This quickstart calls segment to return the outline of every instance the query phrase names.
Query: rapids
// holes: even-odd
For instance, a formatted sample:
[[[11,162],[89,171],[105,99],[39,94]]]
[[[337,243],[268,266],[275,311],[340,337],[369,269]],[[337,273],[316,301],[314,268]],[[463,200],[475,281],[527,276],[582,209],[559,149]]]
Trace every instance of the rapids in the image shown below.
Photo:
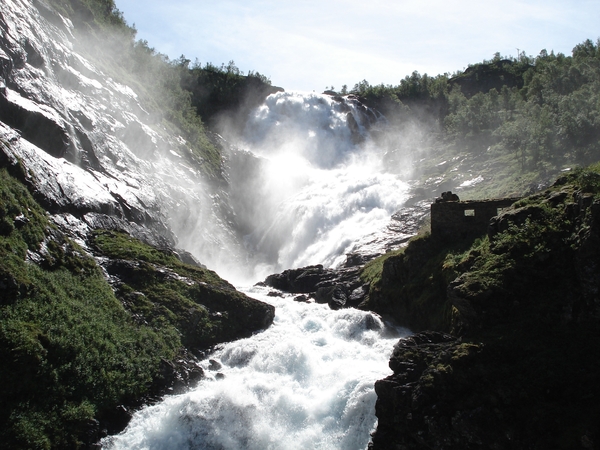
[[[275,323],[268,329],[251,337],[219,346],[208,360],[201,362],[207,376],[194,390],[184,394],[166,397],[163,402],[137,412],[123,434],[103,439],[103,448],[111,449],[160,450],[208,449],[233,450],[297,449],[362,450],[366,448],[376,421],[374,410],[376,395],[373,388],[374,381],[389,375],[388,361],[394,344],[406,331],[384,323],[376,314],[352,309],[333,311],[325,305],[295,302],[291,298],[267,297],[265,288],[254,287],[246,290],[247,294],[276,305]]]
[[[293,449],[364,450],[376,423],[374,382],[390,374],[388,362],[394,343],[408,331],[384,323],[376,314],[352,309],[332,310],[326,305],[296,302],[284,293],[279,297],[268,296],[268,289],[256,287],[242,289],[249,295],[276,306],[275,323],[268,329],[249,338],[218,346],[208,359],[200,362],[207,376],[191,392],[166,397],[162,402],[137,412],[124,433],[103,439],[102,445],[111,450],[126,449],[205,449],[234,450]],[[369,130],[385,121],[352,99],[337,99],[324,95],[281,92],[270,96],[250,117],[236,144],[261,162],[252,170],[244,163],[230,174],[233,208],[250,231],[245,237],[246,263],[242,268],[212,263],[218,272],[239,285],[260,280],[270,273],[311,264],[334,267],[344,262],[347,253],[390,223],[390,217],[406,201],[408,185],[382,164],[382,151],[369,138]],[[191,240],[183,243],[184,247],[201,256]]]

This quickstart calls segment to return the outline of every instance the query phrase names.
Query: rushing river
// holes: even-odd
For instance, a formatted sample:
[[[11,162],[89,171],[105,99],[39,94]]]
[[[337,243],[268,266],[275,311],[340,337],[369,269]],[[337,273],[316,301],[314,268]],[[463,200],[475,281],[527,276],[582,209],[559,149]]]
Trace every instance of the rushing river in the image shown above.
[[[165,398],[163,402],[137,412],[123,434],[106,439],[102,444],[109,449],[165,450],[169,449],[224,450],[293,450],[317,449],[364,450],[376,423],[374,382],[392,373],[387,365],[393,345],[406,331],[384,323],[376,314],[352,309],[331,310],[325,305],[301,303],[289,298],[267,297],[265,288],[252,287],[245,293],[276,305],[275,323],[268,329],[251,337],[220,346],[203,364],[207,377],[191,392]]]
[[[185,394],[167,397],[160,403],[137,412],[124,433],[104,440],[103,445],[110,449],[182,450],[187,449],[242,450],[293,449],[364,450],[376,423],[374,382],[390,374],[388,362],[394,343],[406,332],[385,323],[375,314],[351,309],[333,311],[326,305],[296,302],[290,297],[269,297],[265,288],[253,287],[244,290],[248,295],[269,302],[276,307],[275,322],[270,328],[249,338],[219,346],[203,364],[207,376],[196,388]],[[243,166],[230,176],[238,214],[253,231],[244,238],[248,256],[241,274],[235,267],[214,265],[218,272],[239,285],[250,278],[253,282],[283,269],[321,263],[331,268],[342,262],[360,240],[389,223],[391,214],[401,206],[407,195],[408,185],[383,166],[382,152],[369,140],[368,123],[377,120],[353,100],[341,101],[328,96],[312,94],[279,93],[271,96],[250,118],[240,144],[263,161],[260,171],[250,172]],[[203,260],[202,252],[191,239],[182,244]]]

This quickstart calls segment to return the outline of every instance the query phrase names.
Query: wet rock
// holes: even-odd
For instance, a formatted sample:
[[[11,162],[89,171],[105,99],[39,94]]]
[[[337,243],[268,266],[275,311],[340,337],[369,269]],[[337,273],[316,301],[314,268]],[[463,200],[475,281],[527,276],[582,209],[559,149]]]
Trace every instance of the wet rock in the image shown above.
[[[344,264],[344,267],[350,267],[361,266],[365,264],[369,260],[368,256],[362,254],[356,253],[351,253],[347,255],[346,260]]]
[[[172,241],[175,235],[189,235],[199,230],[194,239],[209,252],[227,245],[241,245],[232,232],[227,208],[212,201],[212,195],[221,193],[226,186],[213,183],[199,183],[204,175],[202,165],[192,154],[189,143],[164,128],[156,127],[154,118],[146,111],[140,101],[138,92],[109,78],[81,53],[85,47],[83,42],[74,43],[77,25],[62,16],[47,2],[37,0],[33,2],[22,2],[2,9],[2,38],[0,48],[0,140],[14,144],[10,146],[0,145],[0,164],[15,167],[38,201],[53,214],[70,214],[80,221],[86,213],[92,212],[128,221],[152,230]],[[210,217],[222,218],[227,215],[224,225],[207,232],[203,222]],[[75,233],[81,226],[70,220],[65,226],[72,226]],[[176,220],[180,214],[190,219],[185,221]],[[83,12],[89,13],[87,7],[81,7]]]
[[[369,291],[369,284],[365,284],[358,287],[353,290],[350,294],[347,300],[349,304],[353,306],[357,306],[365,300]]]
[[[327,303],[331,309],[339,309],[345,306],[347,301],[346,288],[344,285],[334,285],[332,286],[327,286],[318,288],[315,294],[315,299],[317,303]]]
[[[365,299],[368,289],[358,277],[362,266],[343,267],[338,269],[325,269],[321,264],[297,269],[290,269],[278,274],[269,275],[264,281],[264,285],[276,288],[284,292],[308,294],[318,303],[327,303],[333,310],[345,307],[356,307]]]
[[[19,214],[21,215],[16,216],[13,222],[15,227],[17,228],[21,228],[26,225],[29,221],[30,220],[26,218],[24,214]]]
[[[61,157],[65,155],[67,151],[69,142],[68,134],[64,125],[57,116],[41,109],[32,102],[20,97],[19,94],[9,89],[5,89],[5,94],[0,96],[0,120],[15,129],[19,131],[22,137],[51,155],[55,157]]]
[[[269,275],[264,282],[266,285],[282,291],[296,293],[310,293],[315,292],[317,284],[327,277],[330,272],[324,269],[322,265],[316,265],[314,266],[309,266],[297,269],[290,269],[278,274]]]
[[[103,426],[106,434],[116,434],[125,429],[131,418],[134,412],[124,405],[119,405],[107,414],[107,419],[101,421],[101,426]]]
[[[221,363],[213,359],[209,359],[209,370],[213,371],[217,371],[221,369],[222,367]]]

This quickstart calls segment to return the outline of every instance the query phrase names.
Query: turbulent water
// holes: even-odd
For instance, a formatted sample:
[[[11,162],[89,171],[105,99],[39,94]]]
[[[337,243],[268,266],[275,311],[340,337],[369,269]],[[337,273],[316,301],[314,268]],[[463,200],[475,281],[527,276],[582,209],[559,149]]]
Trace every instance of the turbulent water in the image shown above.
[[[208,377],[189,393],[168,397],[161,403],[138,412],[123,434],[107,439],[102,443],[109,449],[203,449],[236,450],[294,449],[361,450],[366,448],[375,423],[374,408],[376,397],[373,388],[374,381],[389,375],[388,362],[392,347],[404,330],[385,325],[379,317],[371,313],[352,309],[334,311],[323,305],[296,302],[289,298],[267,297],[265,291],[255,287],[246,292],[251,295],[276,305],[275,322],[270,328],[249,338],[223,345],[203,365]]]
[[[168,397],[161,403],[138,412],[123,434],[105,440],[103,444],[109,449],[262,449],[365,449],[376,422],[374,382],[389,374],[388,361],[393,345],[404,331],[383,324],[380,318],[372,313],[349,309],[334,311],[323,305],[296,302],[291,298],[267,296],[265,290],[256,287],[246,290],[249,295],[276,305],[275,325],[253,337],[221,346],[202,364],[208,377],[189,393]],[[234,192],[238,192],[237,209],[252,231],[244,238],[249,262],[237,273],[226,267],[216,269],[230,279],[242,273],[254,282],[277,270],[319,263],[330,267],[339,264],[362,237],[385,226],[406,197],[407,185],[382,167],[380,150],[370,141],[367,125],[377,126],[377,118],[351,101],[341,102],[327,96],[311,94],[278,93],[269,97],[249,120],[239,145],[261,158],[260,170],[246,173],[246,166],[231,178]],[[356,122],[353,132],[348,123],[350,113]]]
[[[234,280],[255,281],[285,269],[315,264],[333,267],[343,262],[347,253],[353,249],[359,239],[385,226],[393,213],[406,201],[408,185],[383,164],[383,151],[374,144],[369,136],[369,128],[378,128],[386,121],[351,99],[340,100],[327,95],[281,92],[270,96],[249,118],[238,146],[259,157],[262,162],[259,170],[248,171],[244,165],[230,179],[237,199],[236,212],[241,220],[249,224],[250,231],[245,240],[248,262],[245,266],[232,268],[217,264],[217,271]],[[354,132],[348,121],[353,119]]]

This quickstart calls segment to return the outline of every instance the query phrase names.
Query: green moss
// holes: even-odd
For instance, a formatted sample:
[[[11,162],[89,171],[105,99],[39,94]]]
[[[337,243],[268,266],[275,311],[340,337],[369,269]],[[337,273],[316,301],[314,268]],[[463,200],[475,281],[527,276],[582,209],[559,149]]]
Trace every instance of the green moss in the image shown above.
[[[363,280],[371,285],[367,307],[379,312],[391,314],[403,324],[414,330],[431,329],[451,331],[461,323],[460,315],[475,313],[487,318],[510,321],[508,312],[516,296],[525,320],[543,320],[560,315],[565,297],[572,296],[579,275],[575,268],[575,256],[592,220],[590,208],[579,213],[577,202],[584,198],[591,204],[590,196],[597,199],[600,192],[600,164],[588,168],[578,169],[558,179],[554,185],[544,191],[522,199],[514,204],[514,222],[509,222],[505,230],[490,238],[486,236],[460,242],[439,241],[426,234],[412,239],[405,250],[384,255],[366,265],[361,275]],[[448,296],[450,283],[453,295],[468,302],[474,309],[462,310],[450,304]]]
[[[388,258],[397,256],[403,253],[405,249],[398,249],[400,250],[392,251],[388,252],[383,255],[376,258],[364,265],[360,273],[360,277],[363,282],[368,283],[372,285],[376,285],[380,281],[384,263]]]
[[[183,263],[171,249],[158,249],[147,244],[124,233],[107,230],[97,230],[92,233],[92,245],[103,255],[113,259],[118,259],[142,261],[149,264],[144,266],[139,270],[148,272],[151,276],[155,271],[153,266],[163,266],[169,268],[175,273],[183,277],[189,277],[193,282],[209,284],[227,289],[233,289],[232,285],[218,276],[214,271],[193,265]]]
[[[447,284],[457,276],[453,266],[444,266],[445,259],[451,254],[463,251],[470,242],[462,241],[451,243],[441,243],[427,233],[413,238],[405,249],[384,255],[365,266],[361,275],[363,280],[370,283],[370,290],[365,307],[381,313],[391,314],[403,325],[415,331],[426,329],[450,330],[452,308],[446,298]]]
[[[117,299],[95,262],[50,225],[43,210],[33,200],[24,186],[0,169],[0,208],[5,225],[0,236],[0,283],[2,287],[2,300],[0,304],[0,421],[0,438],[5,448],[76,448],[90,420],[106,413],[119,404],[144,395],[148,390],[162,358],[171,359],[182,343],[175,329],[152,328],[135,322]]]
[[[264,315],[266,306],[236,291],[233,286],[221,278],[213,271],[181,262],[171,250],[159,250],[123,233],[104,230],[99,230],[92,233],[92,245],[98,253],[115,261],[108,269],[110,273],[120,279],[117,289],[117,294],[134,317],[147,322],[157,329],[166,328],[176,329],[181,335],[182,341],[187,347],[194,349],[205,348],[216,343],[230,340],[244,336],[249,330],[261,328],[260,317]]]

